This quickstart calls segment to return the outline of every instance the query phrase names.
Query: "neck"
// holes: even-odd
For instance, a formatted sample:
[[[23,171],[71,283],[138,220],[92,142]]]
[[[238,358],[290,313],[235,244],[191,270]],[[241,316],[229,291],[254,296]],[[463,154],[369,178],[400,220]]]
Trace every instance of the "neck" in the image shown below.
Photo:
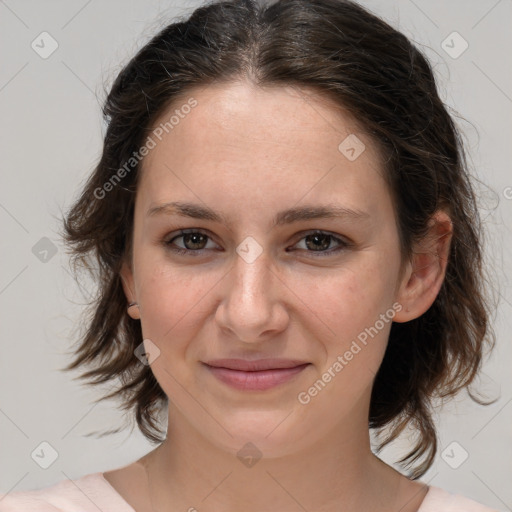
[[[367,425],[338,426],[335,431],[298,451],[277,457],[267,457],[256,448],[248,447],[239,457],[206,439],[179,416],[179,411],[169,410],[169,416],[173,418],[166,440],[146,458],[150,497],[155,512],[182,510],[190,511],[207,509],[233,512],[242,509],[247,512],[258,512],[271,510],[321,512],[339,511],[341,506],[344,512],[354,512],[362,510],[398,510],[405,507],[398,489],[407,479],[375,457],[371,451]]]

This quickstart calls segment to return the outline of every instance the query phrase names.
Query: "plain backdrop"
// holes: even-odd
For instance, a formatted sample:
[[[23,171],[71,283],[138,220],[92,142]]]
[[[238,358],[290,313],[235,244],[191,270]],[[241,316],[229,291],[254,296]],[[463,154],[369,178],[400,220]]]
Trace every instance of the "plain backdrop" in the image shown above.
[[[98,437],[90,434],[120,427],[125,420],[113,401],[95,402],[102,390],[86,387],[70,373],[59,371],[69,360],[65,354],[76,339],[80,312],[90,284],[85,281],[81,290],[69,273],[68,258],[58,234],[61,213],[67,209],[98,160],[105,128],[100,112],[106,91],[123,64],[160,28],[199,5],[198,1],[98,0],[46,1],[0,0],[0,48],[1,164],[0,209],[1,237],[0,300],[2,349],[0,360],[0,492],[44,487],[59,481],[126,465],[153,448],[136,429],[128,428],[117,434]],[[493,323],[497,337],[496,351],[485,362],[477,388],[498,401],[486,408],[473,403],[464,392],[437,414],[440,444],[435,464],[421,480],[503,510],[512,510],[512,356],[512,295],[510,285],[512,238],[510,230],[512,215],[512,88],[511,31],[512,7],[510,0],[361,0],[364,5],[412,38],[433,62],[442,99],[460,116],[457,121],[465,136],[471,169],[483,182],[478,188],[482,215],[489,234],[487,244],[488,260],[499,284],[499,303]],[[390,465],[406,452],[408,440],[403,438],[381,453]]]

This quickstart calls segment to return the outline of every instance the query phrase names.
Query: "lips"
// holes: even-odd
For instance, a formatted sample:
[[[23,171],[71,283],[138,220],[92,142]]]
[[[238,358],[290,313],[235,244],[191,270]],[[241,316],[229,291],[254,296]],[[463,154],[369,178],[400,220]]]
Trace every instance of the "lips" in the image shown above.
[[[220,381],[236,389],[248,391],[263,391],[285,383],[304,370],[310,363],[296,360],[274,359],[265,359],[252,361],[240,359],[218,359],[204,364],[209,371]]]
[[[308,364],[307,362],[298,360],[278,359],[263,359],[257,360],[235,359],[218,359],[204,363],[213,367],[220,367],[234,370],[247,371],[257,371],[275,369],[282,369],[293,368],[304,364]]]

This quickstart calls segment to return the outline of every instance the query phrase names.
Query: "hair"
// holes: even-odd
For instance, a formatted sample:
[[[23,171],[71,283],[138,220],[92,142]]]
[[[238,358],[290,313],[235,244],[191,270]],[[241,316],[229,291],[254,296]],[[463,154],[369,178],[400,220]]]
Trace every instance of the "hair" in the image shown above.
[[[416,480],[431,467],[438,447],[433,417],[433,399],[450,397],[467,387],[472,399],[482,404],[468,389],[480,369],[486,344],[490,351],[496,342],[489,322],[490,304],[484,289],[483,233],[471,177],[467,166],[461,135],[438,94],[432,68],[421,52],[400,32],[359,5],[349,0],[283,0],[264,4],[252,0],[214,1],[197,8],[188,19],[169,24],[140,49],[116,77],[104,104],[103,115],[107,123],[102,156],[64,220],[64,238],[70,249],[75,271],[86,268],[98,285],[97,294],[89,304],[90,316],[74,353],[75,358],[65,371],[87,365],[93,367],[79,377],[97,385],[118,377],[122,386],[101,399],[120,398],[124,410],[133,412],[141,433],[152,442],[161,443],[165,438],[156,416],[169,401],[150,369],[133,355],[143,339],[140,321],[129,318],[120,274],[121,264],[130,255],[135,195],[141,165],[139,161],[114,184],[112,178],[138,151],[159,117],[194,88],[246,79],[259,86],[288,86],[311,90],[351,113],[385,157],[384,173],[395,207],[403,260],[412,258],[415,242],[426,236],[429,220],[437,210],[445,210],[452,220],[453,232],[445,278],[433,305],[419,318],[403,323],[393,322],[385,354],[373,385],[369,414],[369,429],[376,429],[382,438],[377,451],[396,438],[409,425],[418,437],[410,452],[398,462],[404,467],[414,466],[409,476]],[[107,199],[102,191],[110,181]]]

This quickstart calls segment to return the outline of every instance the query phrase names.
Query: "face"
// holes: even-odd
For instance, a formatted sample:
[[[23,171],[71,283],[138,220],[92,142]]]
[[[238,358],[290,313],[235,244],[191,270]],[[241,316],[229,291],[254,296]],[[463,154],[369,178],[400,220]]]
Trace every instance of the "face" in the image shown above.
[[[283,455],[344,432],[366,429],[371,386],[385,351],[391,323],[402,310],[399,239],[392,199],[382,176],[382,166],[374,144],[357,126],[356,121],[313,93],[286,87],[261,90],[245,82],[197,89],[161,117],[152,136],[156,143],[143,161],[134,214],[133,259],[122,271],[127,300],[139,303],[139,308],[130,308],[131,317],[140,319],[153,373],[169,399],[169,425],[186,425],[212,443],[234,453],[249,441],[271,457]],[[178,109],[174,120],[163,131],[160,123],[167,122]],[[337,209],[337,215],[321,214],[329,208]],[[193,204],[181,210],[170,203]],[[274,360],[254,366],[258,360]],[[238,364],[220,359],[239,359]]]

